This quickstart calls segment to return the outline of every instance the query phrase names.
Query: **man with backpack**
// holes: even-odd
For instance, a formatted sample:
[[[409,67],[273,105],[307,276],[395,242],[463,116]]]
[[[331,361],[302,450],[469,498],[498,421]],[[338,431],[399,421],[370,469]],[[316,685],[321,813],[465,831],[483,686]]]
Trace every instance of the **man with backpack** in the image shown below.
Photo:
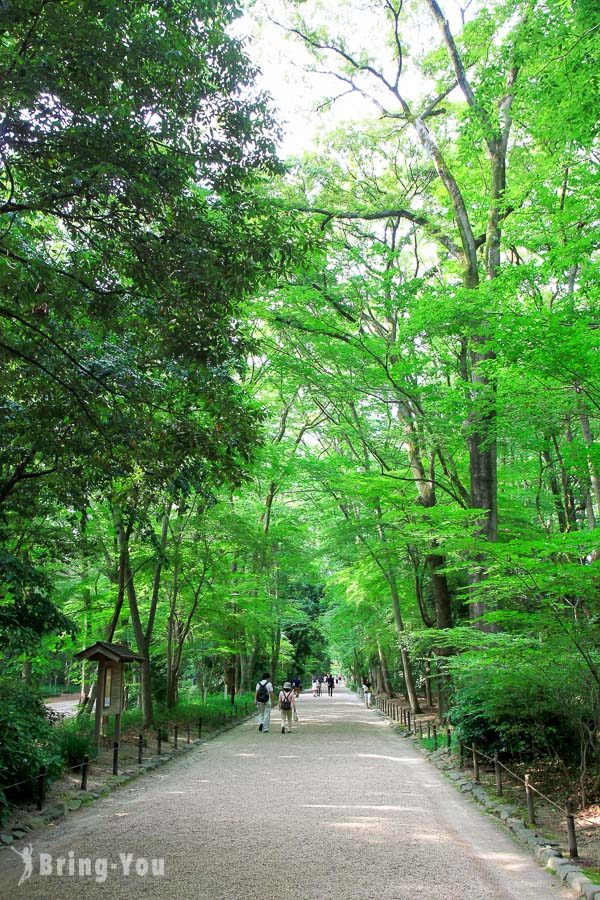
[[[296,718],[296,704],[294,691],[290,682],[285,682],[282,689],[279,694],[279,707],[281,715],[281,721],[282,725],[281,730],[282,734],[289,733],[292,731],[292,717]]]
[[[259,725],[258,728],[260,732],[268,732],[270,724],[270,717],[273,693],[273,686],[271,682],[269,673],[264,673],[261,680],[257,683],[255,697],[257,705]]]

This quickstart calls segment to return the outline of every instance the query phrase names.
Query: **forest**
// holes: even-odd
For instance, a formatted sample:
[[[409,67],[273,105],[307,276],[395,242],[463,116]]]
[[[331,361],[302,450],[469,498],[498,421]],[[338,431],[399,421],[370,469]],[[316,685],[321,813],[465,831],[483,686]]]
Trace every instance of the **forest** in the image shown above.
[[[130,645],[142,660],[128,670],[126,717],[145,730],[180,708],[251,699],[263,669],[277,682],[335,669],[357,688],[367,675],[379,697],[403,696],[414,715],[426,702],[460,735],[510,759],[547,760],[584,805],[600,799],[600,252],[600,6],[591,0],[314,0],[240,4],[235,0],[4,0],[0,4],[2,91],[0,151],[0,786],[26,779],[43,764],[60,769],[62,747],[91,740],[94,668],[74,655],[97,641]],[[313,111],[314,142],[293,155],[281,153],[284,116],[264,85],[249,32],[270,28],[296,54],[319,99]],[[70,692],[83,703],[74,721],[49,723],[42,699]]]

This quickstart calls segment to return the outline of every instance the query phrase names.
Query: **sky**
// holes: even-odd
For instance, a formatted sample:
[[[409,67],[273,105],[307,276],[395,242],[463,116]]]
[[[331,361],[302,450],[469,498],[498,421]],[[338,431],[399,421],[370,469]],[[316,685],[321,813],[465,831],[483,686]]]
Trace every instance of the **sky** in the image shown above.
[[[246,49],[251,58],[260,68],[259,86],[268,92],[273,99],[284,134],[280,149],[283,158],[299,155],[313,147],[320,134],[349,119],[356,120],[380,115],[375,107],[356,92],[341,98],[331,107],[321,108],[325,98],[336,96],[347,87],[332,76],[324,73],[323,68],[317,73],[308,71],[314,64],[312,57],[297,37],[288,34],[277,22],[286,23],[295,12],[301,12],[308,22],[325,25],[335,33],[344,34],[353,53],[366,48],[378,59],[391,58],[379,0],[304,0],[298,4],[282,0],[261,0],[252,4],[248,12],[235,26],[236,35],[247,38]],[[404,40],[413,52],[420,55],[439,44],[440,36],[421,0],[406,0],[402,32]],[[402,90],[410,100],[426,91],[427,85],[412,65],[408,54],[403,75]],[[461,28],[461,6],[457,0],[445,0],[441,5],[455,35]],[[468,4],[470,8],[466,14],[473,13],[479,0],[462,0],[462,7]]]

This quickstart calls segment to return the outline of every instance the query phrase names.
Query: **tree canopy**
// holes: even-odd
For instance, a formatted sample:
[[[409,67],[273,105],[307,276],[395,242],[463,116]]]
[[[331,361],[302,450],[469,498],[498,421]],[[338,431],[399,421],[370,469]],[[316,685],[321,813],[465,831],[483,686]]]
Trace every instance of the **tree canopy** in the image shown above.
[[[324,3],[282,1],[267,12],[289,40],[309,54],[314,79],[323,84],[318,140],[291,160],[277,159],[277,111],[256,86],[258,71],[232,25],[241,11],[228,1],[141,2],[29,0],[2,4],[1,222],[0,632],[11,677],[26,663],[42,682],[54,662],[89,694],[89,675],[73,664],[73,652],[96,639],[126,640],[144,657],[139,701],[148,725],[157,699],[173,708],[183,692],[249,691],[259,669],[284,678],[341,668],[356,684],[368,673],[380,693],[404,692],[414,713],[427,703],[436,677],[438,709],[468,735],[516,751],[596,755],[600,705],[600,650],[597,633],[600,499],[599,246],[598,140],[600,13],[589,0],[494,0],[457,9],[437,0]],[[571,708],[567,723],[555,725],[558,706]]]

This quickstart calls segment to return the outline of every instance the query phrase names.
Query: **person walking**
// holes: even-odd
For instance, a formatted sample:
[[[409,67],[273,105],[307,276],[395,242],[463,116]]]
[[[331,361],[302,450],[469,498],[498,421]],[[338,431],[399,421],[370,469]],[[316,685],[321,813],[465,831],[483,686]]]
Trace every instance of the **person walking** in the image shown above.
[[[264,673],[261,680],[257,683],[255,697],[257,705],[258,717],[259,724],[257,729],[262,732],[269,732],[271,708],[273,704],[273,686],[271,682],[269,673]]]
[[[335,682],[334,678],[332,674],[329,674],[327,678],[328,694],[328,696],[332,697],[333,695],[334,684]]]
[[[364,700],[368,709],[371,705],[372,692],[371,689],[371,684],[368,678],[364,677],[362,683]]]
[[[280,691],[278,700],[281,717],[281,733],[285,735],[286,731],[291,734],[292,728],[292,719],[296,717],[296,700],[294,691],[290,682],[285,682],[281,691]]]
[[[302,686],[300,678],[297,675],[293,680],[293,685],[294,691],[296,698],[298,698],[301,692],[301,688]]]

